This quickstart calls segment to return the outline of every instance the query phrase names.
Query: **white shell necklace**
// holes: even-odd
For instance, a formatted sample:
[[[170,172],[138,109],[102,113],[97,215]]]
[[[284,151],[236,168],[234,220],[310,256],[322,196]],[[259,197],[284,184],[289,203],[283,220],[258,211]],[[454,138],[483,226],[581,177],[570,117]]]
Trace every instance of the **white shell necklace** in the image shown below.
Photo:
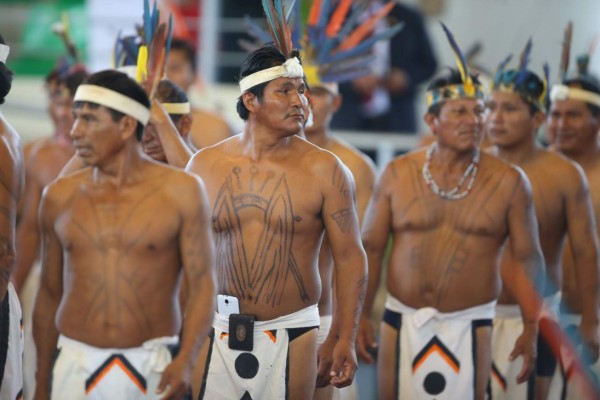
[[[480,152],[479,148],[474,149],[473,157],[471,162],[463,174],[456,187],[449,191],[444,191],[437,185],[432,176],[429,168],[434,150],[437,149],[437,143],[433,143],[429,148],[426,154],[426,160],[422,170],[424,180],[430,191],[444,199],[451,200],[458,200],[467,196],[472,190],[473,184],[479,168]],[[465,182],[470,175],[470,179],[465,190],[461,192],[460,191]]]

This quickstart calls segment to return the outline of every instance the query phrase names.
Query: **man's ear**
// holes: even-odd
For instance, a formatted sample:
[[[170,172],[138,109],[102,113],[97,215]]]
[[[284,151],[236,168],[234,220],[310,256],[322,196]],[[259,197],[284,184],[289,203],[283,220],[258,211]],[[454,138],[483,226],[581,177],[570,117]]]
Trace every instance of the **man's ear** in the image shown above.
[[[121,133],[121,137],[125,140],[132,136],[135,136],[136,131],[138,122],[138,120],[131,116],[125,114],[119,121],[118,126]]]
[[[181,117],[176,126],[181,136],[185,139],[189,135],[191,128],[193,120],[193,117],[191,113],[190,114],[186,114]]]
[[[533,119],[534,125],[534,127],[536,130],[540,128],[545,121],[546,119],[546,115],[543,111],[539,111],[537,112],[536,112]]]
[[[423,118],[425,123],[427,124],[429,128],[431,133],[436,134],[437,127],[438,123],[438,119],[437,116],[432,113],[426,113]]]
[[[255,106],[255,102],[256,96],[252,93],[247,91],[242,94],[242,101],[245,106],[248,110],[250,112],[255,112],[256,108]]]
[[[339,95],[335,95],[333,101],[333,113],[337,112],[341,106],[343,102],[343,98],[342,95],[338,94]]]

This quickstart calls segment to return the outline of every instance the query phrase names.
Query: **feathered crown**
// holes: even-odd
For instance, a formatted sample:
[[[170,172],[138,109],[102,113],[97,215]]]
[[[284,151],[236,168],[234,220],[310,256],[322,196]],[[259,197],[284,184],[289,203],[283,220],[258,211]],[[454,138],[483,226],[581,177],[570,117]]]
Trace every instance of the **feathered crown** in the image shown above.
[[[568,71],[571,49],[571,43],[573,27],[572,22],[569,22],[565,31],[562,47],[559,74],[559,80],[561,83],[553,85],[550,95],[551,102],[570,99],[579,100],[600,107],[600,95],[594,92],[575,87],[570,87],[565,84],[566,80],[575,79],[588,82],[600,90],[600,84],[597,79],[590,75],[588,71],[588,67],[589,61],[595,49],[596,38],[593,40],[588,53],[577,58],[578,67],[576,73],[569,76]]]
[[[426,96],[427,106],[430,107],[442,101],[451,99],[472,98],[483,98],[483,93],[480,85],[475,83],[470,73],[467,61],[453,35],[443,22],[441,24],[454,54],[456,65],[461,77],[461,83],[448,85],[427,91]]]
[[[403,23],[398,23],[374,34],[377,23],[387,15],[395,4],[391,2],[382,7],[365,21],[361,21],[361,17],[365,15],[368,5],[364,3],[353,5],[354,0],[340,0],[336,5],[326,0],[317,0],[312,3],[306,20],[302,21],[299,2],[291,4],[289,13],[294,21],[292,36],[292,42],[301,49],[304,73],[309,86],[322,86],[334,92],[338,91],[335,84],[370,74],[370,65],[374,58],[371,53],[372,46],[378,41],[389,39],[402,29]],[[257,24],[246,17],[246,22],[249,34],[262,44],[269,42],[269,35]],[[253,45],[246,42],[241,45],[247,49]],[[268,25],[272,25],[267,13]]]
[[[547,99],[549,76],[549,67],[546,62],[543,67],[544,73],[544,77],[542,81],[536,74],[527,69],[530,59],[532,42],[530,38],[520,56],[519,66],[517,70],[506,70],[506,67],[512,58],[511,54],[499,64],[495,74],[491,91],[500,91],[516,93],[529,103],[534,105],[540,110],[544,110]]]
[[[172,15],[170,15],[168,25],[160,22],[160,12],[155,1],[151,11],[149,0],[144,0],[143,25],[137,28],[138,35],[121,37],[121,33],[119,33],[115,44],[114,55],[115,68],[127,73],[139,83],[144,83],[149,96],[153,98],[157,87],[164,74],[167,59],[171,44],[173,21]]]

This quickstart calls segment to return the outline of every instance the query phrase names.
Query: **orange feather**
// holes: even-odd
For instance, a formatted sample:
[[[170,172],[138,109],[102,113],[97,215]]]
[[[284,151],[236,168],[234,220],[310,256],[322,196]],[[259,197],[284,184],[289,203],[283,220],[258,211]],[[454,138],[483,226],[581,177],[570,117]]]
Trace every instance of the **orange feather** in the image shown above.
[[[389,2],[379,10],[371,17],[364,23],[360,25],[337,47],[335,51],[341,51],[348,50],[352,48],[358,44],[373,31],[377,22],[388,14],[394,6],[396,4],[393,2]]]
[[[334,37],[339,31],[350,8],[352,4],[352,0],[341,0],[337,8],[332,16],[328,25],[326,29],[326,35],[329,37]]]
[[[319,17],[320,13],[322,0],[314,0],[314,1],[310,9],[308,21],[307,20],[307,25],[311,26],[315,26],[318,22]]]

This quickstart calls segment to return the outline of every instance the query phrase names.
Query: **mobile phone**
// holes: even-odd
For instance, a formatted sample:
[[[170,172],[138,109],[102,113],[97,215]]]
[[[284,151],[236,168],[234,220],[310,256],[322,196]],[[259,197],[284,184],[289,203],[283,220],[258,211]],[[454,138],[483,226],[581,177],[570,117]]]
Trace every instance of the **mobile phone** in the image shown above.
[[[239,305],[239,301],[237,297],[225,295],[217,295],[217,312],[225,316],[229,316],[231,314],[239,314],[240,312]]]

